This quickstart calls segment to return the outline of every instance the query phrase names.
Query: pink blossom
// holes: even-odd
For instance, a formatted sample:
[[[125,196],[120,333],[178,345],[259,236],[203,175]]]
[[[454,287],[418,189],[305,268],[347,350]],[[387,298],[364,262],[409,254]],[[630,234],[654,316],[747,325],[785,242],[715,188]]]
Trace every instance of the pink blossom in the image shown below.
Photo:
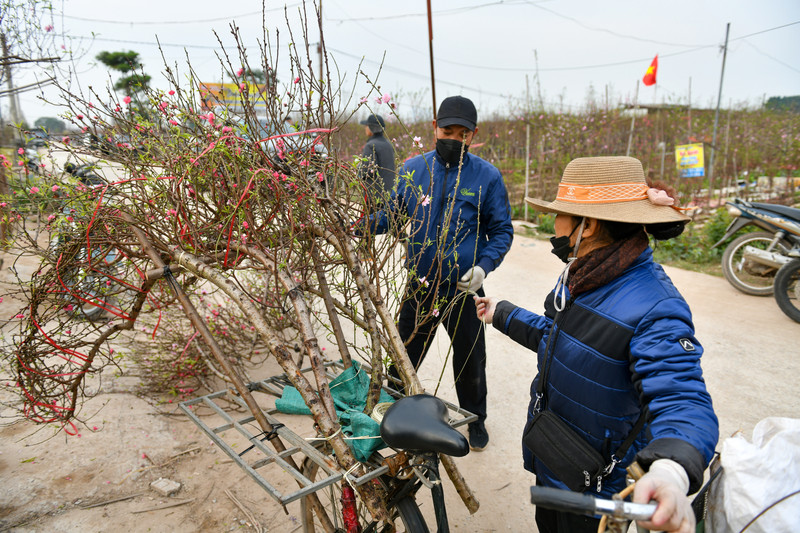
[[[294,84],[298,84],[300,80],[300,77],[299,76],[294,79]]]
[[[56,215],[54,214],[50,214],[48,217],[48,222],[50,222],[56,218]]]
[[[83,120],[84,116],[80,114],[75,117],[79,120]]]
[[[20,155],[24,155],[24,148],[20,147],[17,152]]]
[[[421,204],[422,206],[426,206],[430,204],[431,199],[429,195],[425,195],[422,200]]]
[[[66,136],[62,137],[62,143],[67,144],[69,144],[70,140],[70,138]]]
[[[34,186],[30,188],[30,194],[35,194],[39,192],[40,190],[38,187]]]
[[[307,166],[309,165],[309,161],[307,160],[302,160],[301,162],[300,160],[299,166]]]
[[[222,133],[230,133],[232,130],[232,128],[228,126],[226,126],[221,129]]]
[[[51,189],[53,191],[51,192],[55,192],[58,191],[60,187],[57,185],[53,185]]]
[[[20,319],[24,318],[24,314],[18,314],[14,317]]]
[[[50,32],[54,29],[53,25],[48,24],[48,25],[45,26],[44,29],[46,32]]]
[[[244,72],[244,70],[245,69],[241,68],[237,70],[236,75],[237,77],[241,77]]]
[[[367,103],[368,99],[367,97],[362,97],[359,102],[361,104]]]
[[[429,282],[426,279],[426,277],[420,277],[419,280],[420,284],[425,285],[423,286],[427,287],[429,286]]]
[[[323,182],[324,180],[324,174],[321,172],[317,172],[317,177],[319,182]]]
[[[243,82],[243,83],[239,84],[241,85],[239,86],[241,91],[245,91],[247,88],[247,84]]]
[[[131,102],[131,98],[130,96],[126,96],[123,98],[123,102],[126,104],[130,104]]]
[[[381,99],[382,101],[382,103],[388,103],[391,101],[391,97],[389,93],[384,93]]]
[[[440,313],[438,309],[434,308],[436,309],[433,309],[432,314],[434,317],[438,317]]]
[[[178,122],[172,119],[170,119],[169,122],[171,125],[177,126],[178,124]]]
[[[174,95],[175,93],[175,91],[173,90],[171,90],[167,93],[170,95]]]

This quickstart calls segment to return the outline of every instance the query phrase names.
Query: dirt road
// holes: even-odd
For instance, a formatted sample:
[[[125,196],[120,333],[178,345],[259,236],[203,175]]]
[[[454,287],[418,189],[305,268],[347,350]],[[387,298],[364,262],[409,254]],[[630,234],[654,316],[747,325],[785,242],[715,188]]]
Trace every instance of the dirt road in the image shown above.
[[[295,531],[300,505],[291,504],[286,515],[258,486],[229,462],[169,403],[157,407],[136,397],[136,379],[122,377],[107,384],[108,391],[90,402],[86,412],[98,411],[78,438],[61,435],[48,440],[48,429],[28,438],[31,428],[24,423],[0,428],[0,531],[43,532],[91,531],[172,532],[249,530],[245,516],[224,493],[229,488],[268,531]],[[738,293],[723,279],[668,267],[667,271],[692,308],[699,340],[705,347],[704,374],[720,420],[722,438],[743,430],[747,436],[758,421],[769,416],[800,417],[800,394],[795,384],[800,371],[800,326],[782,314],[772,298],[759,298]],[[487,332],[490,446],[482,453],[472,453],[456,462],[481,502],[480,512],[470,517],[448,482],[445,486],[452,531],[534,531],[532,506],[528,502],[527,490],[534,478],[521,468],[520,433],[524,422],[530,382],[535,373],[535,356],[489,327]],[[549,242],[517,237],[503,265],[485,281],[486,292],[541,313],[543,300],[563,266],[550,252]],[[437,344],[421,369],[421,377],[431,393],[434,389],[446,357],[446,335],[440,330]],[[161,475],[184,483],[176,500],[190,500],[182,506],[153,510],[171,501],[149,492],[148,483]],[[438,394],[455,402],[451,371],[447,364]],[[85,504],[106,501],[125,496],[136,496],[109,505],[84,509]],[[425,514],[431,517],[431,505],[424,497],[421,503]]]

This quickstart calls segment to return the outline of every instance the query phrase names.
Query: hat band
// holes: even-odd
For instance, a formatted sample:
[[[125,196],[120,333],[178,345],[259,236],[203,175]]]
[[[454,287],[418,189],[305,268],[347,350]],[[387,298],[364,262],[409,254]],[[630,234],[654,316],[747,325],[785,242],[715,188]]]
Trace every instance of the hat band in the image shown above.
[[[582,204],[595,204],[612,203],[641,200],[648,198],[647,194],[648,186],[640,182],[636,183],[603,184],[597,185],[581,185],[566,183],[560,183],[556,200],[567,202]]]

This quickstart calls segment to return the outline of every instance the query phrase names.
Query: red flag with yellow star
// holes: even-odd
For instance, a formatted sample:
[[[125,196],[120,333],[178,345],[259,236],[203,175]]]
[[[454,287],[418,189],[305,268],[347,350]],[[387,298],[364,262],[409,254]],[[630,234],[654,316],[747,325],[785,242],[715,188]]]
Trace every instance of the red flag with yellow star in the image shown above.
[[[650,86],[656,84],[656,76],[658,65],[658,55],[656,55],[647,70],[642,80],[645,86]]]

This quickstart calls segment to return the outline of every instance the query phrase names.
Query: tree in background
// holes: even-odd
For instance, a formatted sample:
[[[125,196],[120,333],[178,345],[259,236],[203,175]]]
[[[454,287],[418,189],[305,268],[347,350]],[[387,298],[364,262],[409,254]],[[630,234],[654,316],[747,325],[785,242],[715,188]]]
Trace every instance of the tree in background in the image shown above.
[[[765,104],[765,108],[769,110],[784,111],[800,112],[800,96],[791,96],[787,97],[770,97]]]
[[[2,123],[24,124],[24,119],[18,101],[18,93],[36,89],[52,82],[53,66],[61,60],[67,47],[62,45],[61,51],[57,46],[52,13],[52,4],[50,0],[0,0],[0,85],[2,89],[0,96],[8,106],[10,116],[2,117]],[[19,78],[15,73],[27,67],[35,67],[40,74],[36,82],[22,86],[15,86],[14,78]],[[0,142],[4,136],[5,128],[0,128]]]
[[[34,123],[35,128],[41,128],[51,134],[60,133],[64,132],[66,129],[66,125],[64,121],[60,119],[53,117],[39,117]]]
[[[102,51],[95,58],[111,70],[124,74],[113,86],[115,90],[122,92],[128,96],[132,96],[147,89],[151,80],[151,76],[147,75],[142,72],[143,65],[139,60],[139,53],[132,51],[122,51],[116,52]]]

